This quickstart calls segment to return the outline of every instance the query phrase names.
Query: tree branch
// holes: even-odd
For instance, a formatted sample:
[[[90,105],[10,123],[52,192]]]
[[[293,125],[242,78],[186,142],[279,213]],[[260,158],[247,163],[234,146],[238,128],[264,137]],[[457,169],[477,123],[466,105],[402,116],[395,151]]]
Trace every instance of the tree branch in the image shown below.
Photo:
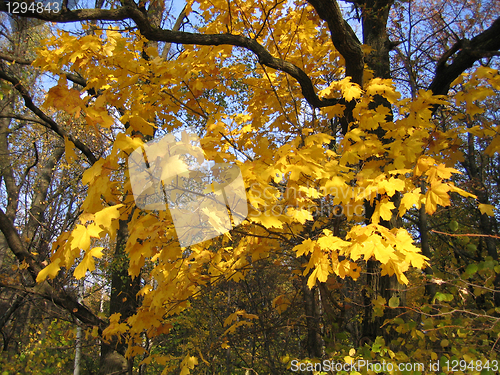
[[[7,114],[1,115],[0,113],[0,118],[8,118],[20,120],[29,122],[36,123],[46,126],[48,125],[43,121],[38,118],[14,114]]]
[[[28,289],[22,290],[38,294],[49,300],[53,301],[57,305],[63,308],[84,323],[90,325],[94,325],[103,328],[105,323],[94,314],[86,307],[77,302],[75,299],[65,293],[63,289],[57,292],[47,281]],[[36,262],[31,253],[27,251],[16,229],[11,221],[1,208],[0,211],[0,229],[4,235],[8,245],[20,263],[25,262],[28,266],[28,272],[34,281],[38,274],[42,269],[40,265]]]
[[[8,55],[9,54],[0,53],[0,59],[2,59],[10,62],[14,62],[18,64],[25,65],[32,65],[30,64],[34,61],[32,60],[24,59],[24,58],[16,56]]]
[[[174,25],[172,30],[175,31],[181,30],[180,29],[186,15],[186,10],[187,4],[182,10],[177,19]],[[166,60],[170,51],[172,43],[168,42],[170,43],[166,43],[164,47],[161,55],[162,59]]]
[[[110,20],[114,21],[132,19],[136,24],[140,31],[148,40],[190,45],[205,45],[209,46],[228,45],[244,48],[254,53],[258,57],[259,62],[271,68],[287,73],[298,81],[301,87],[303,96],[311,106],[318,108],[335,105],[340,101],[336,99],[320,99],[316,94],[311,80],[303,70],[291,63],[273,56],[257,41],[240,35],[224,34],[203,34],[166,30],[153,26],[146,16],[136,5],[132,0],[123,0],[123,6],[114,10],[97,9],[63,10],[57,13],[43,11],[39,13],[32,14],[26,13],[19,16],[41,19],[48,21],[63,23],[90,20]],[[6,5],[2,2],[0,6],[0,11],[7,11]],[[346,61],[350,61],[353,56],[345,55]],[[360,47],[358,56],[362,56]],[[361,76],[355,79],[360,80]]]
[[[42,269],[38,263],[36,262],[31,253],[30,253],[25,249],[22,241],[16,229],[11,221],[7,216],[1,208],[0,211],[0,229],[3,233],[9,247],[12,251],[20,263],[25,262],[28,266],[28,271],[33,279],[34,281],[38,274]]]
[[[438,62],[436,68],[436,74],[429,88],[435,95],[445,95],[449,90],[452,82],[466,70],[472,67],[475,62],[483,57],[497,56],[500,48],[500,16],[490,27],[469,41],[463,40],[456,43],[450,50],[446,52]],[[449,58],[455,54],[455,57],[450,65],[445,65]]]
[[[352,82],[356,83],[362,86],[363,80],[363,73],[364,63],[363,52],[361,48],[361,43],[348,23],[344,20],[338,4],[336,0],[307,0],[314,7],[320,18],[327,22],[330,32],[332,41],[335,47],[344,58],[346,66],[346,75],[352,77]]]
[[[34,104],[29,92],[16,77],[9,75],[1,64],[0,67],[0,79],[10,82],[23,98],[25,102],[25,106],[29,109],[48,125],[46,126],[48,127],[61,137],[66,137],[73,142],[76,147],[86,156],[89,163],[94,164],[97,160],[97,159],[89,148],[79,140],[70,135],[61,127]]]

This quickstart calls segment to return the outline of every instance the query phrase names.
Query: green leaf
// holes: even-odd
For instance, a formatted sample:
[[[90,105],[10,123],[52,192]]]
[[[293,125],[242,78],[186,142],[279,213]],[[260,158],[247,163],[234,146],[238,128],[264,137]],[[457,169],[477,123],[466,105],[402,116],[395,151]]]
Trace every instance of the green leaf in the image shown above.
[[[449,223],[449,227],[451,231],[457,231],[459,226],[457,221],[454,220]]]
[[[447,294],[439,292],[438,291],[435,295],[434,300],[443,301],[452,301],[454,297],[453,296],[452,294]]]
[[[494,268],[497,264],[497,262],[493,260],[490,258],[491,259],[487,259],[484,263],[484,269],[488,269],[493,270]]]
[[[378,336],[377,337],[373,345],[372,346],[372,352],[377,353],[381,351],[382,346],[386,345],[385,344],[385,340],[382,337]]]
[[[467,277],[470,277],[474,275],[478,270],[479,268],[477,264],[469,264],[466,269],[466,273],[470,276]]]
[[[472,244],[468,244],[466,247],[467,249],[468,250],[472,252],[478,251],[477,250],[477,249],[476,245]]]
[[[399,306],[400,302],[399,298],[395,296],[394,296],[392,297],[391,297],[388,303],[390,308],[397,308]]]

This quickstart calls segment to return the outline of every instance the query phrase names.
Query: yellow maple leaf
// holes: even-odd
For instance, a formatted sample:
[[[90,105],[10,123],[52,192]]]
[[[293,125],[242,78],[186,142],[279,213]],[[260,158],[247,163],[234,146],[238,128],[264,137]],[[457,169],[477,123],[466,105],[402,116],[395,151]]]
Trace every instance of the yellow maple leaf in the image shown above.
[[[87,250],[90,246],[91,241],[90,240],[90,235],[86,227],[80,224],[79,223],[71,233],[69,240],[70,245],[71,249],[78,249]]]
[[[279,314],[280,314],[286,310],[291,304],[290,300],[285,296],[281,295],[273,299],[272,304],[272,308],[276,309]]]
[[[94,223],[92,223],[87,226],[87,230],[90,237],[99,238],[100,238],[100,234],[103,230]]]
[[[74,273],[75,278],[79,279],[83,278],[88,270],[91,272],[95,270],[95,264],[94,257],[99,258],[103,256],[102,250],[103,252],[104,248],[102,247],[95,247],[86,252],[84,257],[78,266],[75,268]]]
[[[92,182],[99,176],[100,176],[105,162],[105,159],[99,159],[94,165],[86,170],[83,174],[82,179],[82,183],[84,184],[88,184]]]
[[[355,261],[357,260],[364,254],[365,250],[362,244],[358,243],[353,243],[353,244],[350,249],[350,255],[351,259]]]
[[[345,106],[341,104],[335,104],[337,105],[326,107],[321,109],[321,113],[325,114],[328,118],[333,119],[333,118],[343,116],[345,110]]]
[[[380,218],[383,220],[390,220],[392,216],[392,211],[395,207],[394,203],[390,202],[388,198],[384,198],[384,199],[379,202],[378,202],[373,215],[372,216],[372,221],[374,224],[378,224],[380,220]]]
[[[134,150],[140,147],[144,147],[144,142],[142,141],[140,137],[133,137],[133,138],[128,136],[123,133],[119,133],[116,138],[113,149],[114,153],[118,149],[129,154]]]
[[[492,156],[496,153],[500,152],[500,136],[496,136],[490,143],[484,152],[488,155]]]
[[[425,199],[425,205],[426,203],[425,209],[428,214],[433,214],[437,209],[437,205],[446,206],[450,205],[450,198],[448,194],[450,187],[448,184],[438,183],[434,183],[436,184],[431,184],[431,188],[426,192]]]
[[[305,239],[301,244],[297,245],[293,248],[294,252],[295,250],[298,258],[299,257],[303,255],[306,255],[313,251],[315,246],[316,242],[310,239]]]
[[[51,279],[55,278],[60,269],[59,263],[60,265],[61,261],[61,258],[57,258],[39,272],[38,276],[37,274],[36,282],[39,283],[43,281],[48,277]]]
[[[419,253],[415,252],[408,252],[407,251],[405,260],[410,263],[414,267],[421,269],[428,265],[427,260],[429,260],[428,258]]]
[[[325,236],[320,237],[317,239],[317,243],[320,247],[321,249],[326,250],[334,250],[339,251],[337,250],[342,249],[350,245],[350,243],[341,239],[341,238],[332,235],[330,231],[326,229],[324,230]]]
[[[383,264],[385,264],[389,262],[389,260],[393,259],[393,260],[397,259],[397,257],[394,253],[394,249],[390,246],[384,245],[381,243],[374,247],[374,254],[375,258]]]
[[[260,215],[252,217],[252,221],[257,222],[261,224],[267,228],[282,228],[284,223],[282,219],[281,220],[282,215],[277,215],[270,211],[265,211],[267,212],[262,212]]]
[[[245,311],[243,310],[239,310],[229,315],[224,321],[223,326],[225,327],[229,325],[235,320],[237,319],[238,315],[240,315]]]
[[[119,219],[120,215],[119,209],[124,205],[122,204],[118,204],[116,205],[107,207],[95,213],[95,217],[94,221],[96,225],[104,229],[109,233],[116,230],[116,225],[112,226],[113,221]]]
[[[155,125],[154,124],[147,121],[141,117],[139,116],[132,116],[129,118],[129,122],[131,126],[134,130],[139,131],[141,134],[151,136],[154,134]]]
[[[330,267],[328,261],[326,257],[322,257],[317,263],[315,268],[308,279],[308,280],[307,284],[310,289],[312,289],[316,283],[316,279],[320,282],[326,282],[330,273]]]
[[[67,162],[70,163],[77,159],[78,157],[74,150],[75,146],[73,142],[71,141],[66,137],[64,137],[65,147],[65,157]]]
[[[423,156],[418,159],[414,174],[415,176],[419,176],[426,172],[430,167],[432,165],[435,163],[435,159],[425,156]]]
[[[395,88],[392,84],[392,80],[379,78],[378,77],[371,80],[366,88],[366,92],[370,95],[374,95],[378,94],[384,97],[391,103],[395,103],[400,97],[400,93],[396,92]]]
[[[459,194],[464,197],[468,197],[472,198],[477,199],[477,196],[466,191],[457,187],[452,183],[449,183],[450,190],[448,191],[453,192],[455,192]]]
[[[359,85],[354,83],[350,83],[351,77],[347,77],[342,80],[338,82],[339,85],[342,91],[344,98],[348,101],[350,101],[354,99],[358,99],[361,95],[362,91]]]
[[[174,155],[169,157],[165,163],[163,169],[161,173],[161,180],[166,184],[176,184],[177,179],[179,175],[184,175],[190,171],[187,165],[180,155]]]
[[[200,210],[207,216],[209,222],[217,233],[223,233],[231,229],[231,225],[228,218],[227,211],[225,212],[214,211],[214,209],[205,207]]]
[[[425,172],[426,175],[429,176],[428,183],[432,183],[441,179],[449,179],[455,172],[455,174],[459,174],[460,172],[454,168],[452,168],[446,167],[444,163],[442,164],[437,165],[439,166],[431,166],[428,171]]]
[[[298,221],[302,224],[303,224],[308,220],[313,220],[312,213],[305,209],[297,209],[293,207],[287,209],[286,214],[287,216],[292,218]]]
[[[388,196],[392,196],[394,195],[396,191],[401,191],[405,188],[405,184],[403,180],[399,178],[392,177],[388,180],[383,180],[376,186],[380,189],[380,193],[383,193],[384,189]]]
[[[494,210],[496,209],[493,205],[487,204],[479,204],[478,207],[481,213],[481,214],[485,214],[489,216],[495,216]]]
[[[226,330],[223,334],[224,335],[225,335],[229,333],[234,333],[237,329],[238,327],[245,326],[252,326],[253,324],[252,322],[244,321],[239,321],[237,322],[227,329]]]
[[[418,209],[420,208],[422,201],[423,196],[420,192],[421,190],[420,188],[416,188],[410,192],[404,194],[401,200],[399,208],[399,214],[400,216],[404,215],[405,212],[414,206]]]

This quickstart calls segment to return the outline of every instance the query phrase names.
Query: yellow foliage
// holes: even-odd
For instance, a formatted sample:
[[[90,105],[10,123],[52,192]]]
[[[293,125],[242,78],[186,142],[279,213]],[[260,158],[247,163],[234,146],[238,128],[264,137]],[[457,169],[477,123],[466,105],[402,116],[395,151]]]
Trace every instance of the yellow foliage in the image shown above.
[[[74,144],[66,137],[64,138],[65,144],[65,157],[67,162],[70,163],[76,160],[77,160],[77,155],[74,150]]]
[[[91,272],[95,270],[95,264],[94,257],[99,258],[103,256],[102,250],[103,252],[104,248],[102,247],[95,247],[88,251],[86,251],[83,259],[78,266],[74,269],[74,275],[76,279],[82,279],[85,275],[87,270]]]
[[[489,216],[495,216],[494,210],[496,209],[493,205],[487,204],[479,204],[478,207],[481,213],[482,214],[486,214]]]
[[[239,12],[247,12],[245,21],[225,0],[199,3],[200,16],[213,20],[199,30],[208,33],[231,33],[257,39],[271,54],[299,67],[310,77],[320,97],[341,99],[354,105],[353,121],[343,137],[332,133],[333,119],[344,115],[346,105],[338,103],[313,112],[303,104],[301,85],[283,73],[257,64],[242,52],[236,60],[231,46],[185,46],[174,61],[165,60],[136,32],[110,29],[79,37],[62,32],[40,50],[36,65],[55,74],[67,67],[80,72],[87,83],[86,90],[99,91],[99,96],[82,98],[77,90],[68,88],[64,76],[48,93],[45,104],[75,117],[82,113],[87,127],[97,138],[105,133],[111,139],[102,157],[85,171],[81,181],[88,188],[79,222],[54,243],[51,263],[40,272],[37,281],[54,278],[62,267],[71,268],[83,250],[83,257],[73,273],[76,279],[95,269],[95,259],[103,256],[105,249],[91,243],[108,236],[113,240],[122,219],[128,222],[129,237],[124,250],[130,261],[129,274],[135,277],[147,268],[147,283],[141,291],[142,307],[126,322],[119,323],[120,316],[112,316],[103,336],[149,333],[160,334],[158,327],[169,317],[180,313],[202,285],[213,279],[241,280],[252,263],[267,256],[286,253],[300,259],[304,267],[292,270],[306,278],[309,289],[333,276],[359,278],[363,261],[377,260],[384,274],[395,275],[401,283],[408,283],[406,274],[410,267],[425,268],[428,260],[415,245],[411,233],[402,228],[389,229],[380,222],[391,222],[423,204],[428,215],[450,204],[450,192],[474,198],[448,181],[461,172],[451,167],[456,160],[463,132],[438,130],[431,117],[432,106],[453,103],[466,106],[472,117],[482,112],[475,103],[491,95],[500,85],[497,71],[484,67],[478,68],[469,89],[450,98],[432,95],[430,91],[420,90],[413,99],[401,99],[392,81],[379,78],[368,79],[362,88],[345,77],[344,68],[327,32],[318,29],[314,13],[305,5],[300,9],[288,6],[285,2],[257,4],[241,2]],[[249,208],[249,216],[231,233],[182,249],[177,241],[171,212],[158,210],[141,210],[136,206],[126,166],[127,157],[135,150],[144,148],[146,139],[164,131],[171,134],[187,121],[203,123],[202,153],[196,156],[218,163],[232,163],[240,168]],[[496,127],[467,129],[474,136],[493,139],[486,151],[490,156],[500,150],[500,133]],[[249,325],[258,317],[239,309],[224,320],[227,335],[243,325]],[[172,156],[172,163],[160,173],[162,182],[190,172],[186,160]],[[204,207],[198,210],[206,216],[208,226],[222,232],[225,227],[218,211]],[[181,374],[189,374],[198,361],[188,354],[181,362]],[[73,143],[65,138],[66,160],[70,163],[78,162]],[[290,301],[282,294],[273,300],[273,308],[282,314]],[[379,94],[393,105],[394,120],[385,106],[374,107],[374,98]],[[338,216],[345,220],[342,234],[328,229]],[[480,203],[479,211],[494,216],[493,206]],[[261,24],[263,15],[269,15],[268,24],[274,25],[273,34]],[[367,203],[374,207],[374,214],[366,219],[364,210]],[[170,200],[186,192],[171,191],[162,198]],[[382,311],[387,301],[380,297],[373,302]],[[221,94],[227,102],[222,104],[212,96],[211,92]],[[206,185],[200,194],[211,194],[214,186]],[[110,108],[120,108],[119,122]],[[241,99],[237,86],[246,88]],[[486,79],[490,85],[472,85]],[[393,299],[388,306],[398,306]]]
[[[38,273],[36,280],[39,283],[46,280],[47,276],[48,277],[53,280],[58,273],[60,269],[59,263],[61,263],[61,259],[56,259],[53,261],[51,261],[51,263]]]

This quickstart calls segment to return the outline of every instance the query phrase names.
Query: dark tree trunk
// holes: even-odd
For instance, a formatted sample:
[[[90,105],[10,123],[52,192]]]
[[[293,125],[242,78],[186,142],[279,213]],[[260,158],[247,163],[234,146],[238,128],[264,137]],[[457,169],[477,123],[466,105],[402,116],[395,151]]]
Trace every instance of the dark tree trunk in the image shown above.
[[[136,296],[140,289],[140,277],[133,279],[128,273],[128,267],[129,263],[128,258],[125,252],[125,248],[128,238],[128,220],[120,220],[116,241],[113,261],[111,267],[111,280],[110,315],[117,313],[121,313],[121,322],[136,313],[138,302]],[[103,343],[101,346],[101,359],[100,366],[102,375],[117,371],[123,370],[123,366],[127,367],[127,363],[124,357],[125,352],[127,348],[127,343],[124,339],[119,340],[115,338],[109,344]],[[128,363],[128,370],[131,371],[131,363]]]
[[[308,277],[304,277],[302,280],[302,286],[304,309],[306,317],[307,335],[307,348],[309,357],[314,358],[321,358],[323,355],[323,342],[320,323],[320,319],[319,304],[317,300],[317,290],[315,286],[310,290],[307,284]]]

